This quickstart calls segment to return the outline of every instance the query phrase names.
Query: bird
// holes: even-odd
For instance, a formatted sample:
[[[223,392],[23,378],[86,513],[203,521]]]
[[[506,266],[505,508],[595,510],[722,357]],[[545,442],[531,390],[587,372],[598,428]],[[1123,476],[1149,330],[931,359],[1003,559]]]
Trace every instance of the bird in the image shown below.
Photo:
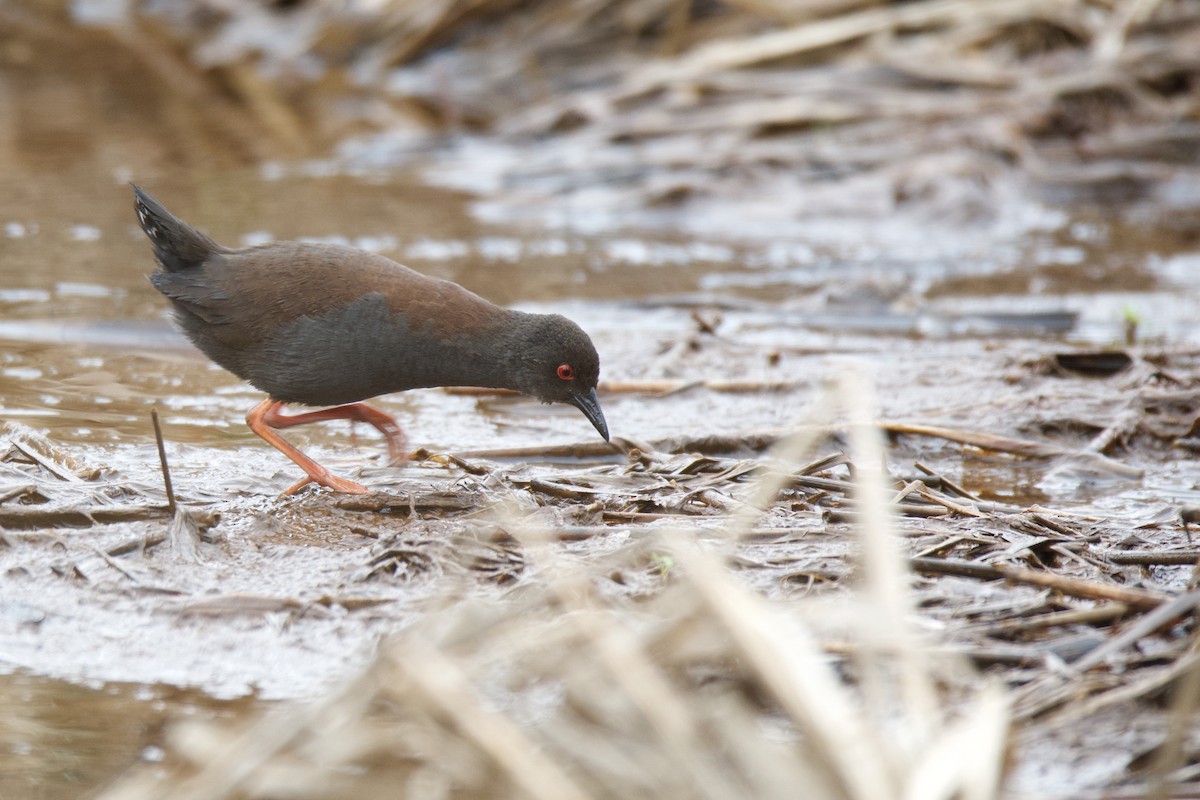
[[[429,277],[378,254],[343,245],[279,241],[241,249],[224,247],[179,219],[139,186],[132,184],[137,220],[151,245],[158,269],[148,276],[153,286],[170,301],[176,323],[189,340],[215,363],[268,395],[245,416],[249,429],[297,464],[307,475],[283,492],[292,495],[311,482],[337,492],[359,494],[369,491],[361,484],[335,475],[284,439],[279,429],[334,419],[357,420],[375,427],[384,436],[392,464],[406,460],[406,436],[395,418],[364,400],[416,388],[467,386],[514,390],[547,403],[569,403],[577,407],[607,442],[611,438],[597,395],[599,356],[589,336],[575,323],[561,315],[527,313],[499,306],[451,281]],[[321,407],[310,412],[283,413],[288,405]]]

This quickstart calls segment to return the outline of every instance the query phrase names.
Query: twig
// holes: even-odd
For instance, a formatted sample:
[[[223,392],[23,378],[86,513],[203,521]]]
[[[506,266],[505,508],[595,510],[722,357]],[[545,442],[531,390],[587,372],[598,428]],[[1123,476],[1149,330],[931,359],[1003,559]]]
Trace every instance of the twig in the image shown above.
[[[992,452],[1005,453],[1023,458],[1048,459],[1079,455],[1054,443],[1040,442],[952,428],[897,422],[881,421],[878,426],[889,433],[928,436],[971,446]],[[739,433],[673,437],[648,443],[653,450],[668,453],[690,452],[715,453],[743,450],[761,451],[796,429],[790,428],[767,428]],[[622,437],[614,437],[612,443],[592,442],[573,444],[461,451],[458,455],[468,458],[519,459],[542,457],[588,457],[610,455],[617,451],[626,452],[638,444]],[[1141,475],[1142,471],[1099,454],[1085,453],[1084,457],[1113,472],[1123,475]],[[844,425],[824,425],[819,428],[830,435],[844,430]],[[974,499],[969,493],[962,491],[964,496]]]
[[[1005,580],[1015,583],[1046,587],[1067,595],[1096,600],[1116,601],[1141,610],[1151,610],[1170,600],[1168,596],[1155,592],[1100,583],[1005,565],[989,565],[945,559],[927,558],[912,558],[910,563],[914,571],[929,574],[947,574],[986,580]]]
[[[1088,608],[1083,608],[1040,614],[1030,617],[1004,620],[980,625],[972,628],[972,632],[990,636],[1020,634],[1053,627],[1110,622],[1126,614],[1129,609],[1122,603],[1110,603],[1105,605]]]
[[[5,503],[15,498],[23,498],[32,496],[38,494],[37,487],[33,484],[26,484],[9,487],[0,491],[0,504]]]
[[[1155,608],[1168,600],[1167,596],[1155,592],[1105,584],[1021,568],[1005,566],[999,568],[1004,578],[1011,582],[1047,587],[1067,595],[1098,600],[1109,600],[1124,603],[1131,607],[1146,610]]]
[[[114,557],[121,556],[134,551],[148,549],[163,543],[168,537],[164,534],[151,534],[151,535],[135,537],[107,549],[107,554]]]
[[[527,483],[529,489],[536,492],[563,499],[582,501],[592,501],[598,496],[611,496],[616,495],[632,497],[639,497],[639,492],[617,491],[610,489],[576,485],[554,480],[539,478],[531,478]]]
[[[258,615],[272,614],[287,611],[299,611],[304,609],[306,604],[296,598],[244,593],[232,593],[217,595],[208,595],[196,600],[187,600],[178,608],[181,615],[211,616]]]
[[[1185,507],[1180,510],[1180,520],[1189,544],[1192,542],[1191,529],[1192,524],[1200,523],[1200,508],[1190,507]]]
[[[1051,442],[1041,442],[972,431],[942,427],[900,423],[890,423],[885,426],[890,432],[922,435],[954,441],[981,449],[1033,458],[1052,458],[1070,454],[1069,450]]]
[[[1114,688],[1097,696],[1073,702],[1045,722],[1058,726],[1075,722],[1117,704],[1131,701],[1156,691],[1200,664],[1200,653],[1189,653],[1167,666],[1140,680]],[[1051,704],[1041,703],[1036,706],[1017,712],[1016,717],[1024,719],[1036,716],[1049,708]]]
[[[475,493],[463,492],[432,493],[420,495],[407,493],[390,494],[376,491],[365,495],[341,495],[328,499],[332,505],[343,510],[363,512],[367,511],[410,514],[414,512],[450,512],[471,510],[477,507],[478,503]]]
[[[1113,461],[1103,454],[1113,443],[1128,436],[1136,428],[1143,415],[1136,409],[1127,409],[1088,443],[1085,447],[1069,455],[1048,472],[1049,477],[1069,468],[1072,462],[1081,460],[1089,462],[1101,459],[1104,467],[1121,463]],[[1116,470],[1118,474],[1126,474],[1125,470],[1135,469],[1122,464],[1120,469]],[[1140,475],[1142,471],[1138,470],[1136,474]]]
[[[1048,673],[1022,688],[1022,699],[1018,701],[1019,717],[1031,718],[1085,693],[1080,691],[1079,679],[1086,671],[1102,662],[1114,654],[1193,610],[1200,601],[1200,592],[1194,592],[1176,598],[1145,615],[1120,633],[1072,663],[1067,672]]]
[[[137,506],[54,507],[50,508],[31,506],[0,507],[0,526],[7,528],[62,527],[91,527],[97,525],[125,522],[133,522],[161,518],[167,513],[163,507],[153,508]]]
[[[613,444],[599,441],[574,444],[482,449],[461,451],[457,455],[465,459],[519,460],[543,457],[550,458],[582,458],[610,456],[619,451]],[[626,441],[618,437],[614,437],[614,443]]]
[[[953,535],[915,554],[915,558],[929,557],[942,555],[952,550],[959,544],[965,541],[981,541],[970,537],[959,535]]]
[[[156,442],[168,505],[167,510],[173,516],[176,509],[176,502],[162,435],[157,409],[152,408],[150,413],[152,419]]]
[[[911,494],[925,485],[919,480],[911,480],[891,498],[891,503],[899,503],[905,499]]]
[[[1037,524],[1071,539],[1079,539],[1083,537],[1080,532],[1068,527],[1060,522],[1049,517],[1045,513],[1031,512],[1030,519]]]
[[[925,518],[950,516],[951,511],[943,506],[907,503],[890,506],[890,510],[899,515],[907,517]],[[844,522],[850,522],[861,521],[862,517],[861,513],[856,507],[831,509],[826,512],[826,517],[829,521]]]
[[[913,571],[924,574],[947,575],[985,580],[1004,580],[1004,575],[995,566],[966,561],[936,558],[915,557],[910,559],[910,565]]]
[[[973,0],[929,0],[902,6],[870,9],[755,36],[711,41],[676,61],[655,69],[647,69],[622,90],[623,96],[639,95],[676,81],[694,79],[709,72],[746,67],[839,44],[904,26],[928,26],[960,18],[976,19],[980,16],[1021,17],[1029,13],[1029,3],[1017,3],[1012,0],[977,2]]]
[[[920,462],[914,462],[914,466],[919,470],[929,476],[938,478],[941,482],[943,487],[962,497],[977,502],[981,501],[979,497],[969,492],[950,479],[932,469]]]
[[[1150,796],[1156,800],[1164,800],[1169,796],[1171,774],[1185,765],[1190,753],[1185,750],[1195,716],[1195,711],[1200,702],[1200,667],[1194,665],[1179,678],[1176,686],[1165,740],[1159,746],[1149,774]],[[1193,651],[1197,634],[1193,631]]]
[[[809,381],[783,380],[727,380],[718,379],[691,381],[673,379],[601,381],[597,388],[603,394],[635,394],[670,395],[686,389],[701,388],[714,392],[731,393],[774,392],[802,388],[809,385]],[[447,394],[471,396],[519,397],[520,393],[511,390],[480,387],[445,387],[441,390]]]
[[[20,423],[9,421],[3,424],[3,433],[8,436],[9,441],[23,453],[49,470],[64,481],[95,480],[104,473],[105,468],[88,464],[66,452],[45,436]]]
[[[15,439],[11,439],[11,445],[24,455],[41,466],[62,481],[79,483],[82,479],[28,443]]]
[[[141,585],[142,582],[135,576],[119,564],[114,558],[104,551],[93,545],[88,545],[94,554],[103,561],[111,568],[124,576],[136,585]]]
[[[1074,671],[1081,672],[1100,663],[1111,655],[1172,622],[1179,617],[1192,612],[1200,602],[1200,592],[1190,592],[1161,605],[1094,650],[1071,665]]]
[[[946,497],[942,497],[926,489],[917,489],[918,496],[932,503],[942,506],[955,513],[968,517],[982,518],[988,515],[975,509],[954,502]]]
[[[1154,551],[1136,551],[1105,552],[1097,554],[1111,563],[1116,564],[1141,565],[1194,565],[1200,562],[1200,551],[1196,550],[1160,552]]]

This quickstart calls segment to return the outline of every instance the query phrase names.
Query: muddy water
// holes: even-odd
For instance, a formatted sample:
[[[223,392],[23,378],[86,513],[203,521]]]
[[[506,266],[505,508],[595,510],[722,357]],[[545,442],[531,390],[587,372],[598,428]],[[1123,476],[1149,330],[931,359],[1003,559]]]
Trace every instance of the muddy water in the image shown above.
[[[0,702],[5,712],[0,723],[0,752],[4,753],[0,779],[0,796],[24,800],[49,800],[90,795],[95,788],[113,779],[132,762],[157,763],[167,757],[157,743],[162,741],[162,729],[166,721],[191,718],[224,719],[251,712],[258,704],[250,698],[233,701],[216,701],[204,694],[168,686],[114,684],[83,686],[16,672],[0,680]]]
[[[564,311],[593,333],[604,358],[605,379],[722,377],[795,383],[792,392],[727,395],[692,391],[657,400],[615,394],[604,401],[613,433],[644,440],[697,431],[733,433],[791,424],[829,371],[849,358],[868,365],[880,385],[883,413],[896,418],[965,420],[990,430],[1014,428],[1021,360],[1073,347],[1106,347],[1123,342],[1128,319],[1138,322],[1138,336],[1180,348],[1200,343],[1193,310],[1200,270],[1187,213],[1177,210],[1052,209],[1033,201],[1003,224],[950,229],[922,218],[806,220],[784,228],[715,233],[664,226],[660,217],[623,215],[627,229],[602,232],[561,212],[555,226],[479,221],[479,197],[429,185],[420,164],[388,169],[370,157],[370,141],[319,161],[252,164],[161,87],[140,83],[140,62],[101,34],[50,35],[35,48],[6,40],[0,48],[0,417],[25,423],[84,456],[149,485],[158,479],[147,412],[161,409],[181,496],[202,503],[230,497],[271,517],[271,497],[295,478],[293,467],[249,435],[241,418],[260,396],[202,358],[171,329],[163,301],[144,278],[154,265],[131,212],[127,182],[134,179],[219,241],[235,246],[291,237],[348,242],[456,281],[500,303]],[[110,647],[102,653],[68,627],[55,648],[0,649],[0,666],[25,668],[0,679],[8,728],[0,731],[0,797],[77,797],[134,761],[156,759],[157,721],[169,713],[226,714],[230,705],[156,686],[166,680],[234,697],[264,684],[270,697],[311,695],[346,668],[346,652],[363,652],[376,630],[344,647],[310,646],[313,669],[279,673],[280,663],[228,654],[180,662],[159,651],[186,646],[165,630],[138,630],[114,616],[107,638],[163,636],[132,657]],[[450,450],[586,441],[595,434],[576,412],[519,401],[480,399],[429,391],[382,399],[420,445]],[[1091,498],[1075,483],[1045,485],[1043,472],[940,447],[925,455],[951,462],[967,488],[1016,503]],[[353,444],[343,426],[324,426],[296,433],[295,439],[340,469],[379,462],[378,444],[368,436]],[[1112,503],[1185,501],[1197,475],[1186,464],[1164,464],[1146,484],[1106,492]],[[28,626],[21,602],[2,596],[5,636],[24,648]],[[996,416],[979,417],[976,385],[985,385]],[[717,326],[717,335],[698,334],[693,312]],[[71,684],[36,676],[27,670],[69,678]]]

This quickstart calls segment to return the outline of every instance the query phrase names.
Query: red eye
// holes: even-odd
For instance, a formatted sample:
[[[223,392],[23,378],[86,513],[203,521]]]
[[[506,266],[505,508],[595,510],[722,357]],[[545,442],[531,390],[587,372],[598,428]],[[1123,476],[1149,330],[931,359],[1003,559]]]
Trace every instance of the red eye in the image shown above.
[[[575,375],[573,368],[569,364],[563,363],[557,369],[557,376],[564,381],[569,381],[574,379]]]

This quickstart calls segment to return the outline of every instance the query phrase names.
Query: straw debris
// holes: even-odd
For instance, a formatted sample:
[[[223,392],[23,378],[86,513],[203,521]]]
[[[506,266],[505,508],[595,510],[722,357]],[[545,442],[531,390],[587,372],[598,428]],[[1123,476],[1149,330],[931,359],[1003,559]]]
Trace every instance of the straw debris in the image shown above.
[[[909,626],[911,600],[898,542],[890,533],[881,476],[865,476],[859,505],[880,529],[864,546],[863,600],[836,609],[844,636],[857,643],[853,666],[868,693],[859,693],[806,625],[784,606],[766,601],[739,583],[723,558],[793,477],[784,458],[804,455],[818,439],[803,430],[777,446],[746,486],[747,501],[723,526],[705,531],[677,523],[645,529],[636,545],[609,555],[628,564],[635,553],[654,554],[661,580],[641,602],[598,589],[592,568],[555,547],[556,530],[533,517],[501,512],[498,522],[520,545],[528,564],[516,590],[493,602],[453,602],[387,641],[369,670],[319,702],[278,708],[243,730],[222,735],[194,724],[178,730],[172,769],[134,774],[102,795],[107,800],[159,797],[165,786],[178,798],[384,797],[384,787],[405,787],[405,796],[570,797],[793,797],[799,785],[822,797],[996,796],[1009,716],[1004,692],[954,661],[936,665],[923,655],[925,643]],[[638,462],[638,470],[705,479],[716,459]],[[877,428],[862,419],[854,453],[859,464],[878,460]],[[501,483],[557,503],[578,499],[508,475]],[[413,563],[413,552],[393,539],[379,558]],[[883,626],[877,614],[892,606]]]
[[[215,631],[258,620],[392,632],[371,667],[333,694],[314,703],[276,706],[260,721],[180,724],[173,735],[168,762],[134,773],[103,796],[138,797],[385,797],[397,785],[414,796],[791,796],[801,784],[821,797],[992,796],[1042,760],[1083,721],[1102,732],[1110,716],[1161,723],[1171,740],[1149,770],[1116,759],[1118,774],[1184,791],[1192,743],[1160,696],[1177,690],[1182,710],[1193,705],[1197,551],[1186,539],[1190,510],[1153,511],[1135,523],[1092,507],[1086,511],[986,499],[965,491],[927,446],[966,448],[980,456],[1026,462],[1047,474],[1065,459],[1095,459],[1103,446],[1080,451],[1048,442],[935,426],[879,421],[869,407],[842,398],[870,398],[869,387],[849,386],[821,397],[791,432],[751,432],[717,442],[620,442],[588,462],[539,461],[539,453],[435,454],[402,468],[363,468],[356,476],[374,491],[353,498],[312,491],[293,498],[220,503],[218,515],[192,479],[177,482],[179,510],[172,521],[159,475],[145,485],[83,463],[45,437],[12,427],[0,466],[0,556],[9,570],[91,601],[153,602],[152,615]],[[301,587],[273,553],[321,558],[322,568]],[[1159,405],[1125,400],[1122,407],[1160,418]],[[1188,433],[1185,419],[1163,428],[1164,436]],[[1013,747],[1018,777],[1006,770],[1004,752]]]
[[[401,129],[414,138],[412,153],[393,153],[397,166],[412,156],[428,161],[428,143],[462,130],[494,135],[515,145],[511,155],[483,165],[450,149],[437,154],[452,172],[469,165],[519,205],[577,192],[611,207],[674,208],[769,188],[774,202],[800,214],[840,208],[889,212],[910,206],[972,218],[989,216],[1010,173],[1051,192],[1092,197],[1145,191],[1178,177],[1200,147],[1196,85],[1200,15],[1188,2],[945,0],[893,3],[769,2],[680,3],[669,0],[490,0],[349,4],[319,0],[283,4],[268,13],[260,5],[196,0],[181,4],[146,6],[117,33],[171,89],[216,108],[238,147],[289,153],[319,150],[365,129]],[[171,51],[176,47],[189,54],[191,70]]]
[[[1187,786],[1186,735],[1195,701],[1192,620],[1199,595],[1188,589],[1192,560],[1130,552],[1127,524],[1099,516],[981,501],[918,461],[909,477],[897,478],[884,455],[881,426],[861,399],[839,424],[830,417],[843,402],[827,397],[766,454],[748,459],[631,448],[624,463],[565,467],[505,466],[473,456],[456,478],[485,502],[470,509],[434,508],[384,486],[385,471],[363,473],[379,491],[339,510],[373,543],[350,585],[431,588],[422,618],[386,641],[364,673],[318,702],[279,706],[241,729],[194,722],[176,728],[169,765],[132,774],[102,795],[105,800],[133,800],[170,794],[181,798],[376,797],[399,791],[414,797],[793,797],[798,785],[819,798],[997,797],[1004,783],[1010,747],[1026,762],[1081,720],[1145,704],[1166,687],[1179,685],[1178,709],[1157,712],[1174,731],[1145,779],[1176,790]],[[232,596],[188,603],[189,614],[313,613],[314,607]],[[389,499],[408,521],[403,530],[377,524],[377,504]],[[833,430],[844,430],[849,449],[816,457]],[[870,398],[869,388],[848,383],[835,397]],[[386,610],[349,592],[345,607]],[[326,500],[315,493],[295,501],[315,511]],[[834,509],[853,513],[853,523],[832,521]],[[938,509],[939,515],[905,514],[906,507]]]

